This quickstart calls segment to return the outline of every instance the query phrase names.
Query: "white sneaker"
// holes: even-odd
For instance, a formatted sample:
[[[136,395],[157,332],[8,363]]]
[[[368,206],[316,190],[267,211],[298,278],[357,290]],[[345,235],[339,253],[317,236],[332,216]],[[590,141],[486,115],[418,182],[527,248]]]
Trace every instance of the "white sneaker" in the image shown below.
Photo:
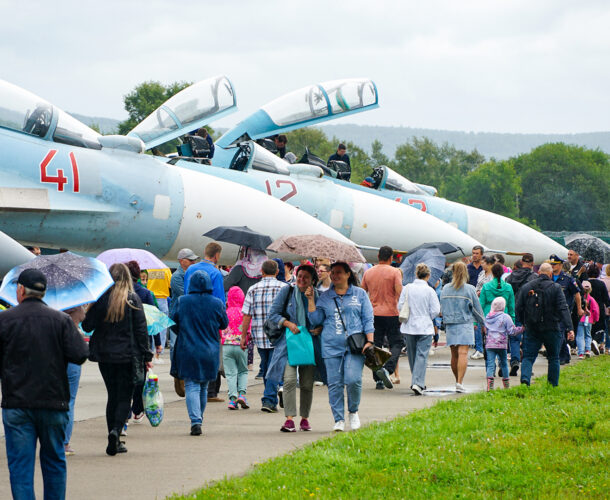
[[[423,389],[419,386],[415,384],[413,384],[411,388],[416,395],[422,395],[423,393]]]
[[[465,388],[462,384],[458,383],[456,383],[456,392],[459,393],[466,393],[466,389]]]
[[[354,413],[349,413],[349,420],[350,426],[352,430],[356,430],[360,428],[361,426],[358,413],[356,412]]]
[[[600,353],[600,351],[598,343],[594,340],[592,340],[591,343],[591,350],[595,355],[599,355]]]
[[[315,381],[314,384],[314,386],[322,386],[324,385],[322,381]]]
[[[333,430],[335,432],[343,432],[345,429],[345,422],[342,420],[335,422],[335,424]]]
[[[469,357],[474,360],[478,359],[482,359],[484,358],[484,354],[483,353],[479,351],[476,351]]]
[[[132,422],[136,424],[140,424],[144,422],[145,413],[143,411],[142,413],[135,415],[133,415],[132,420]]]

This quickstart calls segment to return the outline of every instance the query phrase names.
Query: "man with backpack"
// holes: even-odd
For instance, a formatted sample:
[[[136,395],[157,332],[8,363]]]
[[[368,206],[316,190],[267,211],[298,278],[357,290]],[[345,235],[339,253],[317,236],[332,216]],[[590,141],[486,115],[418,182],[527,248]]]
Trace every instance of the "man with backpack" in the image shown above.
[[[522,264],[521,268],[514,269],[513,272],[506,277],[506,281],[513,289],[515,298],[517,297],[520,290],[524,285],[538,278],[537,274],[533,271],[534,259],[532,253],[524,253],[521,260]],[[521,345],[523,334],[509,336],[510,362],[510,376],[516,376],[520,367],[521,355]],[[518,320],[517,326],[523,326]]]
[[[552,280],[553,271],[550,264],[546,263],[540,266],[539,275],[537,279],[523,285],[517,297],[516,304],[516,318],[526,327],[523,343],[524,352],[521,370],[521,383],[529,386],[532,373],[532,367],[536,359],[541,346],[544,345],[547,352],[548,365],[547,380],[553,387],[558,385],[560,369],[559,358],[559,351],[564,332],[562,325],[571,325],[571,320],[568,308],[562,288]],[[574,339],[574,333],[571,328],[568,332],[568,339]]]

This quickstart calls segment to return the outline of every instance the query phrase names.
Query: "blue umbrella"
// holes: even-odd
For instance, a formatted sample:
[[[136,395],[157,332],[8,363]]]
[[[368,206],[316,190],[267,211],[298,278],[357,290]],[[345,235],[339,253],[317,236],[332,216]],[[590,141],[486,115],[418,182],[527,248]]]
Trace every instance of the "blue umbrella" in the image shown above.
[[[95,301],[115,283],[105,265],[100,261],[94,258],[84,257],[68,252],[59,254],[37,257],[33,260],[12,269],[7,273],[0,288],[0,298],[14,306],[17,305],[16,291],[17,287],[17,280],[21,272],[26,269],[38,269],[47,277],[47,290],[43,300],[49,306],[59,310],[65,310]]]
[[[147,323],[148,334],[152,336],[176,324],[173,320],[172,320],[164,313],[156,307],[152,305],[147,304],[143,304],[145,314]]]
[[[431,275],[428,281],[432,286],[438,281],[444,272],[445,264],[445,257],[442,251],[437,248],[421,248],[407,255],[403,259],[400,268],[403,272],[403,285],[413,282],[416,278],[415,273],[416,267],[418,263],[423,263],[427,264],[431,271]]]

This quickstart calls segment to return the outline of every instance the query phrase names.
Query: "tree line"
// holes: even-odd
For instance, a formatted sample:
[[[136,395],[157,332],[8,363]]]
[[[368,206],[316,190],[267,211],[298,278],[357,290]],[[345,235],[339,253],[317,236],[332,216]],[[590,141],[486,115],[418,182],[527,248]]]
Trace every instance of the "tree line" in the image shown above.
[[[352,182],[358,183],[371,174],[374,166],[385,165],[414,182],[434,186],[441,197],[500,214],[523,222],[535,228],[548,231],[607,230],[610,226],[610,158],[599,149],[592,149],[560,142],[543,144],[526,153],[505,160],[487,159],[475,149],[466,152],[447,143],[439,144],[425,137],[419,138],[414,137],[397,147],[393,159],[383,153],[383,144],[377,140],[373,141],[370,155],[360,145],[334,137],[329,139],[323,131],[313,126],[288,133],[287,151],[292,151],[299,158],[307,151],[325,159],[335,152],[339,141],[346,144],[352,167]],[[170,97],[190,84],[186,82],[175,82],[168,85],[150,81],[141,84],[123,98],[129,119],[119,125],[119,133],[125,134]]]

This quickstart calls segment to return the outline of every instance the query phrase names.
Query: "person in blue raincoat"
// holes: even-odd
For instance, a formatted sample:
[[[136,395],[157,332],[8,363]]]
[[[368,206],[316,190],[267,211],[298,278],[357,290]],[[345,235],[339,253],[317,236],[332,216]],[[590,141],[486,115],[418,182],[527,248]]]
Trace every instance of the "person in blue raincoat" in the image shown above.
[[[201,426],[207,400],[208,383],[215,380],[219,371],[220,349],[220,330],[227,328],[228,322],[224,302],[212,295],[213,287],[210,276],[204,271],[196,271],[191,277],[187,294],[179,298],[170,318],[176,323],[172,328],[177,334],[170,373],[174,377],[185,381],[185,392],[187,409],[191,423],[191,435],[201,435]]]
[[[321,336],[322,351],[327,373],[329,400],[335,422],[334,431],[341,431],[345,430],[344,405],[344,393],[347,388],[347,396],[350,425],[353,431],[361,427],[358,412],[362,388],[362,372],[365,360],[364,351],[373,346],[374,324],[373,308],[366,292],[357,286],[355,275],[346,262],[336,262],[331,265],[331,288],[320,295],[316,304],[312,287],[307,291],[309,319],[313,325],[324,324]],[[347,339],[351,335],[360,333],[366,334],[366,342],[361,353],[352,353],[349,348]]]

